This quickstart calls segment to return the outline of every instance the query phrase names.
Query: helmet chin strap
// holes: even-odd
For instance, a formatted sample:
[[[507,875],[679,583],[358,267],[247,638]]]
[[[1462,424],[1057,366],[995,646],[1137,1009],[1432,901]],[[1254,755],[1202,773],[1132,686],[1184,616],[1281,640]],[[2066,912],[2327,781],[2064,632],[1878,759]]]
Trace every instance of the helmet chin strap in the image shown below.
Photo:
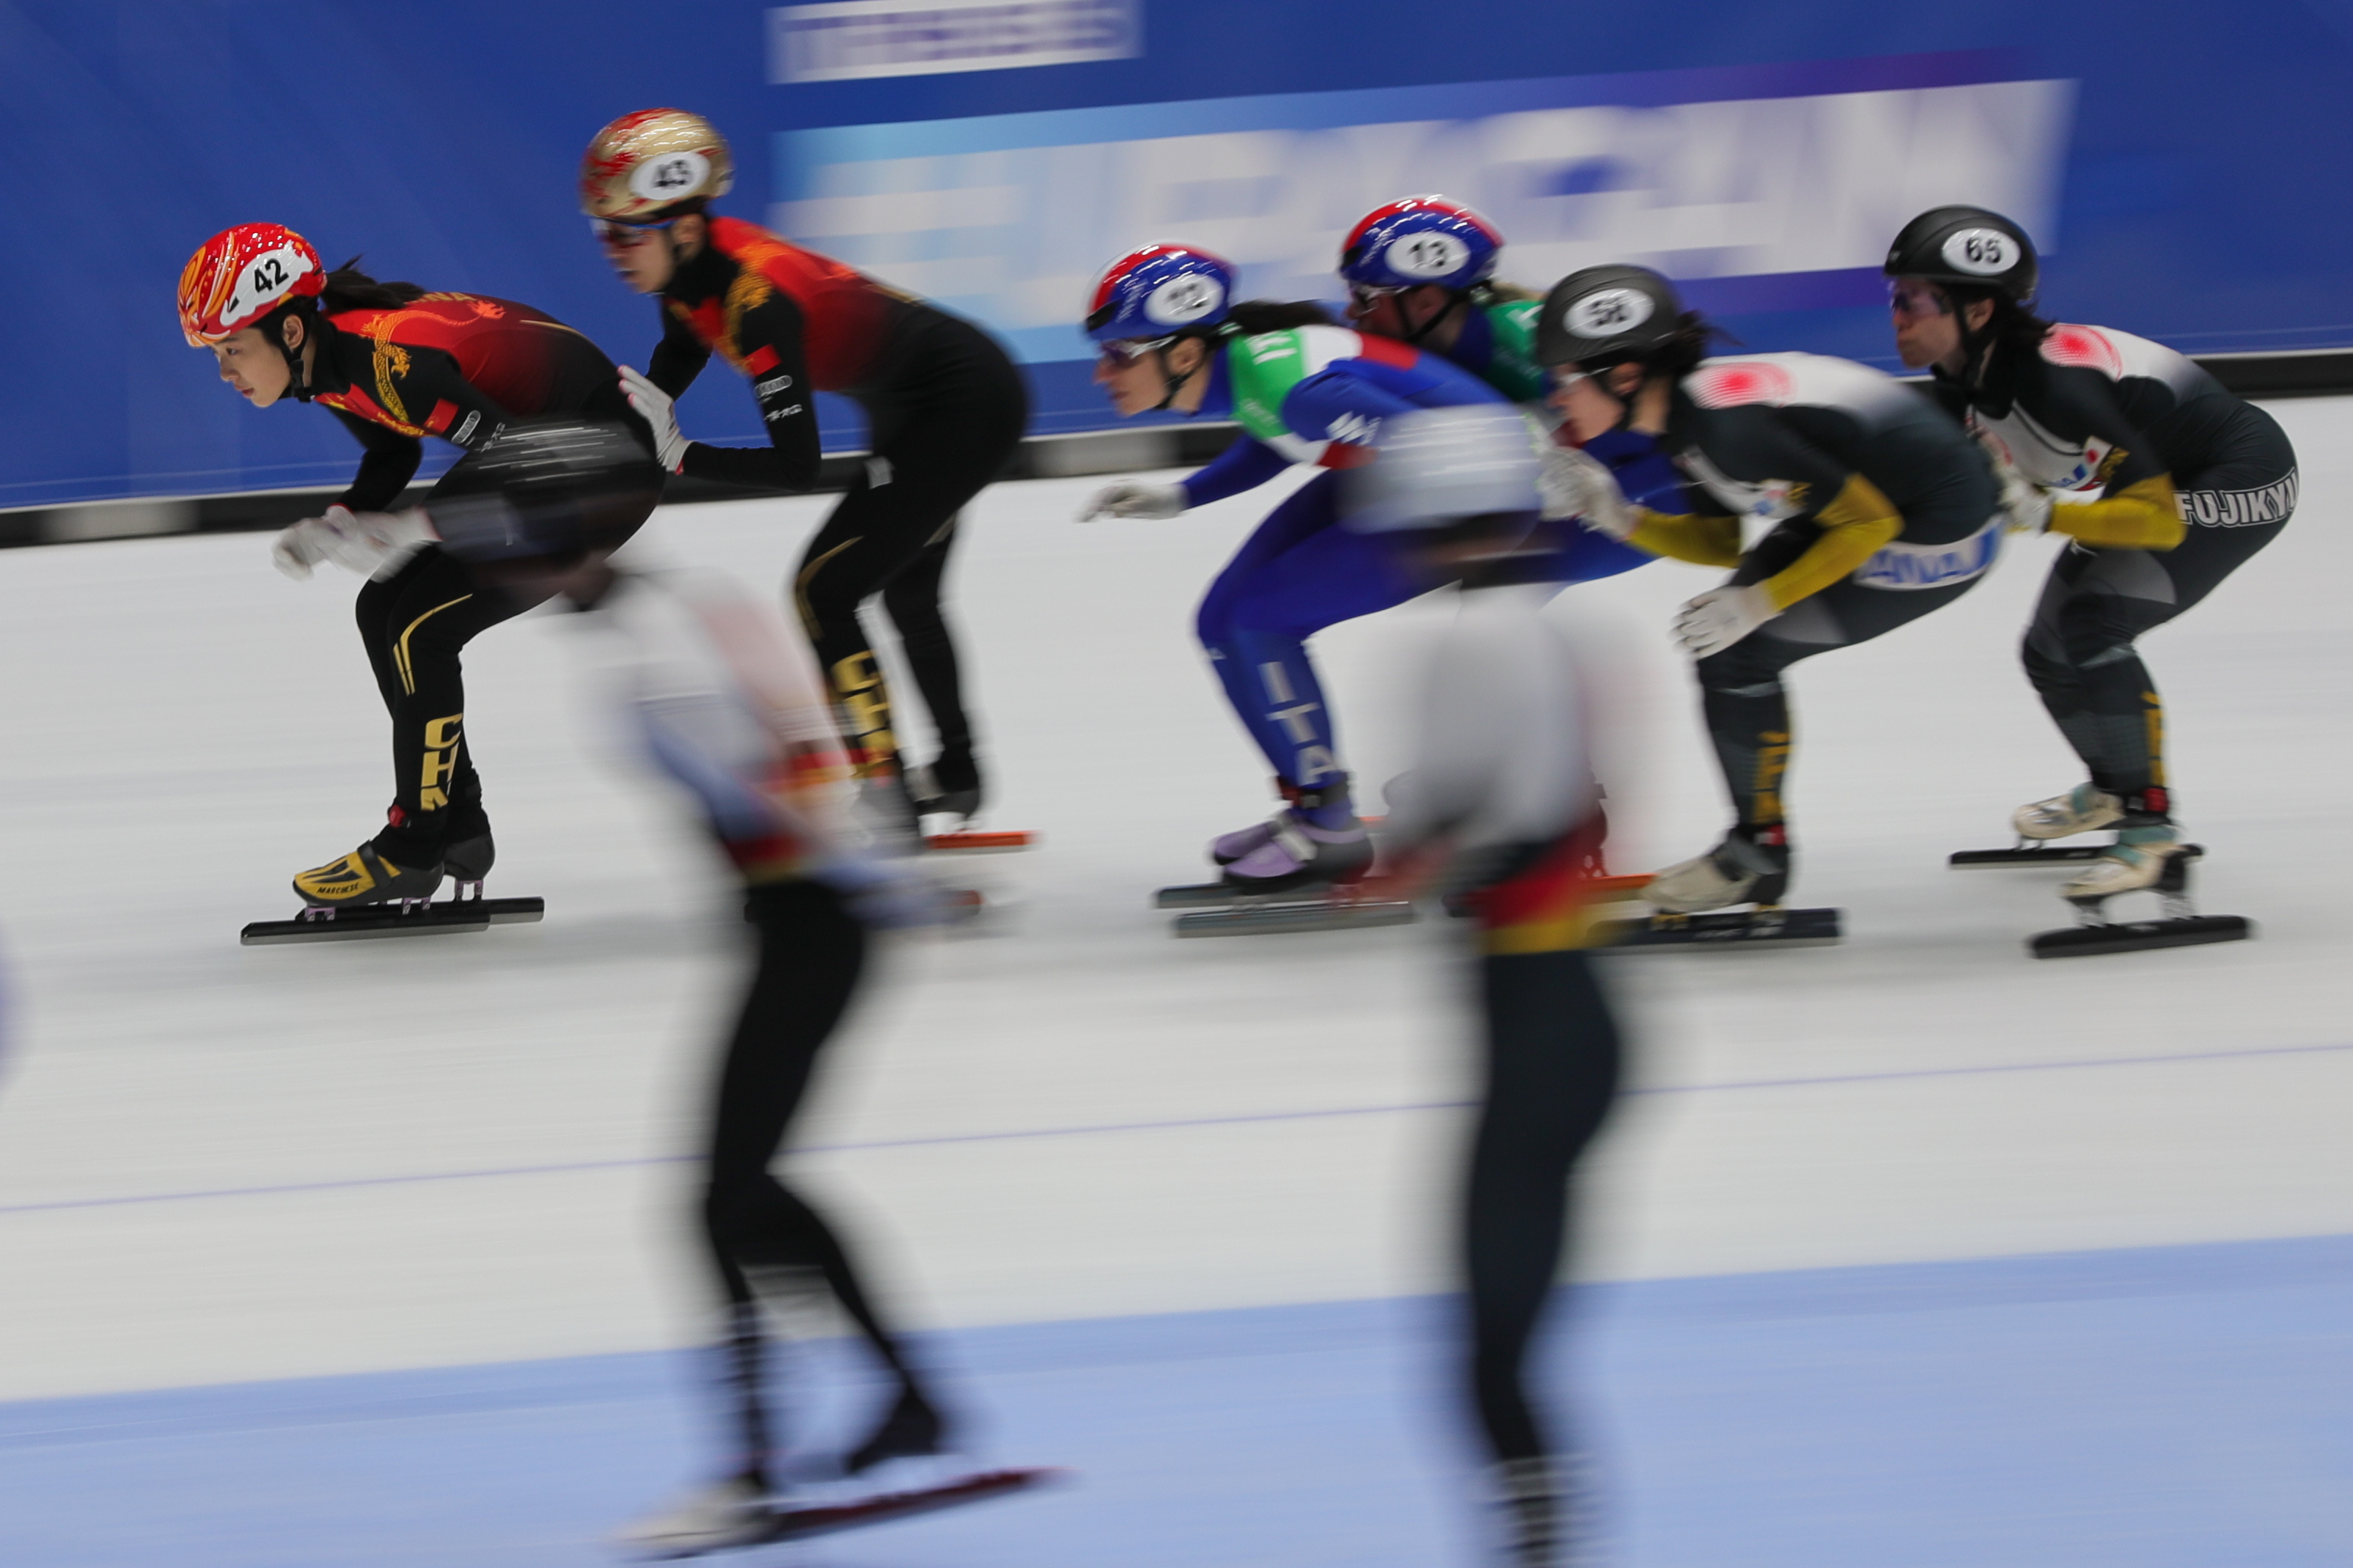
[[[1197,365],[1194,370],[1181,374],[1176,373],[1170,365],[1169,355],[1172,346],[1155,351],[1160,363],[1164,383],[1164,396],[1147,411],[1159,412],[1169,410],[1186,384],[1203,367]],[[1179,342],[1202,340],[1179,338]],[[1205,352],[1204,365],[1208,362]]]
[[[1401,341],[1410,344],[1417,344],[1458,308],[1466,305],[1470,297],[1467,292],[1460,290],[1448,290],[1448,303],[1429,318],[1420,327],[1409,329]],[[1400,317],[1402,322],[1402,308],[1400,304]]]

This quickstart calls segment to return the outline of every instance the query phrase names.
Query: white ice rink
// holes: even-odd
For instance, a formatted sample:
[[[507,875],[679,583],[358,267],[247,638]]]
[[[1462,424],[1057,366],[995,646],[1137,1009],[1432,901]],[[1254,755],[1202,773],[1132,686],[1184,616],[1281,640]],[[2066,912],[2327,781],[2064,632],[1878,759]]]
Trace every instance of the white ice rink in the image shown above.
[[[737,938],[721,876],[670,799],[614,760],[588,721],[562,617],[540,614],[486,634],[468,651],[469,724],[501,848],[491,891],[546,897],[544,925],[428,941],[240,950],[239,924],[292,912],[287,878],[369,835],[386,798],[385,723],[350,620],[351,578],[288,584],[248,534],[90,544],[0,554],[0,660],[7,689],[0,819],[11,1038],[0,1100],[0,1401],[649,1350],[702,1339],[703,1292],[684,1228],[701,1087],[733,984]],[[1599,1157],[1588,1202],[1588,1278],[1641,1279],[2353,1234],[2353,967],[2346,940],[2353,399],[2275,404],[2303,458],[2303,510],[2277,544],[2144,648],[2166,695],[2182,819],[2208,848],[2201,906],[2258,921],[2256,942],[2038,964],[2021,939],[2066,920],[2047,874],[1947,872],[1948,850],[2005,843],[2008,811],[2078,777],[2018,668],[2014,644],[2052,548],[2030,540],[1953,609],[1796,671],[1798,902],[1843,908],[1849,940],[1832,950],[1611,958],[1638,1027],[1637,1087]],[[970,511],[950,584],[994,785],[986,826],[1038,829],[1041,848],[976,865],[1002,908],[980,935],[902,945],[797,1131],[797,1168],[854,1227],[911,1321],[937,1329],[1408,1296],[1445,1288],[1442,1233],[1466,1064],[1440,928],[1178,943],[1149,890],[1199,875],[1202,842],[1267,810],[1264,768],[1228,714],[1189,636],[1192,603],[1268,502],[1248,495],[1170,522],[1070,521],[1094,479],[999,485]],[[1612,767],[1613,861],[1640,869],[1712,844],[1726,816],[1666,618],[1712,575],[1666,561],[1557,601],[1620,647],[1649,744]],[[1316,646],[1353,765],[1376,784],[1396,759],[1391,675],[1443,598],[1332,630]],[[823,498],[666,510],[647,547],[776,586],[829,501]]]

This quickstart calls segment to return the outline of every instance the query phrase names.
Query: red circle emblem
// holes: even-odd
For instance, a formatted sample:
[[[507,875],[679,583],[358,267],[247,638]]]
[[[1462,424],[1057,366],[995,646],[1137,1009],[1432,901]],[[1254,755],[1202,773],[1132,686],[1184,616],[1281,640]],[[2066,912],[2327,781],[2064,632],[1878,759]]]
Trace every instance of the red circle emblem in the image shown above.
[[[1785,405],[1791,400],[1795,389],[1793,377],[1781,366],[1761,362],[1736,362],[1702,367],[1687,383],[1694,400],[1704,408],[1723,408],[1752,404]]]

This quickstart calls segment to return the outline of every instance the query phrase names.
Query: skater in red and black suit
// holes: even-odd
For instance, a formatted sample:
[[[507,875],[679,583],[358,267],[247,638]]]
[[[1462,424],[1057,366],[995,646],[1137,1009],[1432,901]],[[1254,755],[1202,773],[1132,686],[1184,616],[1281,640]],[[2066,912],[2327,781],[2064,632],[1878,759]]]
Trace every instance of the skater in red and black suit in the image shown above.
[[[733,160],[724,139],[701,115],[658,109],[623,116],[597,134],[582,165],[582,201],[616,268],[634,289],[662,298],[665,332],[644,374],[623,371],[631,400],[656,430],[659,458],[675,474],[789,491],[815,486],[822,462],[814,392],[841,393],[858,401],[869,420],[871,458],[807,550],[792,585],[792,603],[818,656],[863,777],[905,789],[918,813],[971,816],[984,795],[955,647],[941,610],[941,584],[961,509],[1005,468],[1027,426],[1027,388],[1004,350],[981,329],[751,224],[706,210],[732,187]],[[685,439],[670,408],[716,352],[752,382],[770,438],[767,447],[729,448]],[[925,771],[903,767],[886,685],[857,612],[880,592],[938,733],[938,752]]]
[[[359,905],[432,896],[444,874],[479,882],[494,858],[491,833],[465,729],[460,650],[476,634],[528,608],[537,601],[479,582],[437,545],[421,512],[385,514],[419,468],[426,436],[448,441],[464,454],[433,488],[437,500],[485,489],[472,457],[512,418],[579,413],[627,425],[650,447],[652,437],[617,384],[615,365],[584,335],[525,304],[373,279],[349,263],[330,271],[307,239],[277,224],[247,224],[216,234],[188,262],[179,286],[179,312],[187,342],[215,352],[222,378],[258,408],[291,397],[331,408],[365,449],[353,482],[321,516],[301,520],[279,535],[273,554],[281,570],[301,578],[327,559],[369,576],[355,602],[360,631],[394,727],[395,795],[385,827],[355,851],[296,876],[294,889],[311,906]]]

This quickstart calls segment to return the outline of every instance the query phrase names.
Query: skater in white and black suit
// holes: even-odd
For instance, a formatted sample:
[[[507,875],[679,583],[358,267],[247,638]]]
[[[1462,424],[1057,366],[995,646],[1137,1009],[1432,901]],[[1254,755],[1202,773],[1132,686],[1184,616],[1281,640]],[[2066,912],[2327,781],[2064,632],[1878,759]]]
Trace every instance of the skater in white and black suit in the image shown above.
[[[1434,579],[1453,578],[1462,588],[1459,615],[1430,659],[1418,712],[1414,770],[1391,793],[1380,882],[1404,891],[1440,876],[1478,914],[1481,952],[1477,984],[1487,1079],[1462,1200],[1461,1258],[1468,1289],[1470,1341],[1466,1383],[1503,1503],[1508,1562],[1525,1568],[1582,1561],[1594,1533],[1574,1482],[1580,1467],[1574,1435],[1545,1431],[1525,1385],[1525,1357],[1563,1261],[1574,1169],[1615,1102],[1621,1051],[1617,1023],[1585,948],[1593,934],[1591,871],[1601,826],[1587,737],[1586,694],[1572,646],[1539,612],[1556,587],[1525,579],[1558,545],[1538,520],[1538,460],[1521,418],[1508,408],[1468,406],[1411,414],[1393,423],[1379,457],[1354,479],[1347,527],[1395,535]]]
[[[485,578],[565,596],[596,635],[617,713],[653,762],[688,792],[744,882],[745,917],[756,931],[757,962],[717,1077],[700,1225],[727,1306],[734,1451],[723,1479],[630,1531],[629,1544],[654,1555],[683,1555],[768,1539],[776,1521],[776,1444],[765,1379],[761,1293],[828,1291],[893,1378],[893,1400],[873,1434],[847,1455],[843,1468],[858,1474],[888,1458],[938,1452],[944,1426],[932,1397],[877,1309],[833,1227],[769,1170],[825,1046],[862,984],[871,929],[930,920],[940,901],[913,864],[879,854],[851,812],[850,766],[812,657],[773,612],[723,579],[692,573],[619,573],[605,560],[615,542],[597,528],[605,448],[646,468],[645,453],[617,426],[523,426],[511,440],[519,471],[578,477],[433,510],[443,547]],[[497,468],[505,456],[496,446],[479,459]]]
[[[1552,289],[1538,327],[1537,356],[1556,375],[1555,403],[1578,441],[1622,428],[1657,435],[1686,480],[1673,505],[1627,506],[1609,471],[1564,447],[1552,459],[1576,500],[1563,509],[1653,553],[1732,569],[1730,580],[1684,605],[1674,631],[1695,662],[1705,717],[1736,812],[1734,829],[1715,850],[1660,871],[1641,895],[1659,910],[1689,914],[1742,904],[1778,905],[1791,879],[1792,858],[1781,784],[1794,748],[1784,671],[1811,656],[1872,640],[1955,601],[1978,583],[1996,558],[2006,521],[1992,466],[1954,417],[1881,372],[1847,360],[1797,353],[1704,358],[1713,331],[1659,273],[1635,266],[1603,266],[1572,274]],[[1742,535],[1748,518],[1767,530],[1751,545]]]
[[[2136,645],[2138,637],[2192,607],[2283,531],[2298,500],[2296,454],[2278,423],[2171,348],[2113,329],[2046,322],[2032,312],[2040,262],[2023,228],[1986,208],[1949,205],[1921,214],[1898,235],[1885,261],[1897,346],[1906,365],[1932,370],[1936,395],[1974,427],[2005,465],[2009,500],[2021,527],[2072,536],[2051,574],[2022,647],[2024,667],[2046,709],[2087,770],[2088,782],[2013,814],[2020,836],[2040,841],[2116,826],[2117,840],[2061,889],[2068,899],[2095,899],[2156,886],[2180,847],[2164,759],[2165,721],[2158,692]]]

